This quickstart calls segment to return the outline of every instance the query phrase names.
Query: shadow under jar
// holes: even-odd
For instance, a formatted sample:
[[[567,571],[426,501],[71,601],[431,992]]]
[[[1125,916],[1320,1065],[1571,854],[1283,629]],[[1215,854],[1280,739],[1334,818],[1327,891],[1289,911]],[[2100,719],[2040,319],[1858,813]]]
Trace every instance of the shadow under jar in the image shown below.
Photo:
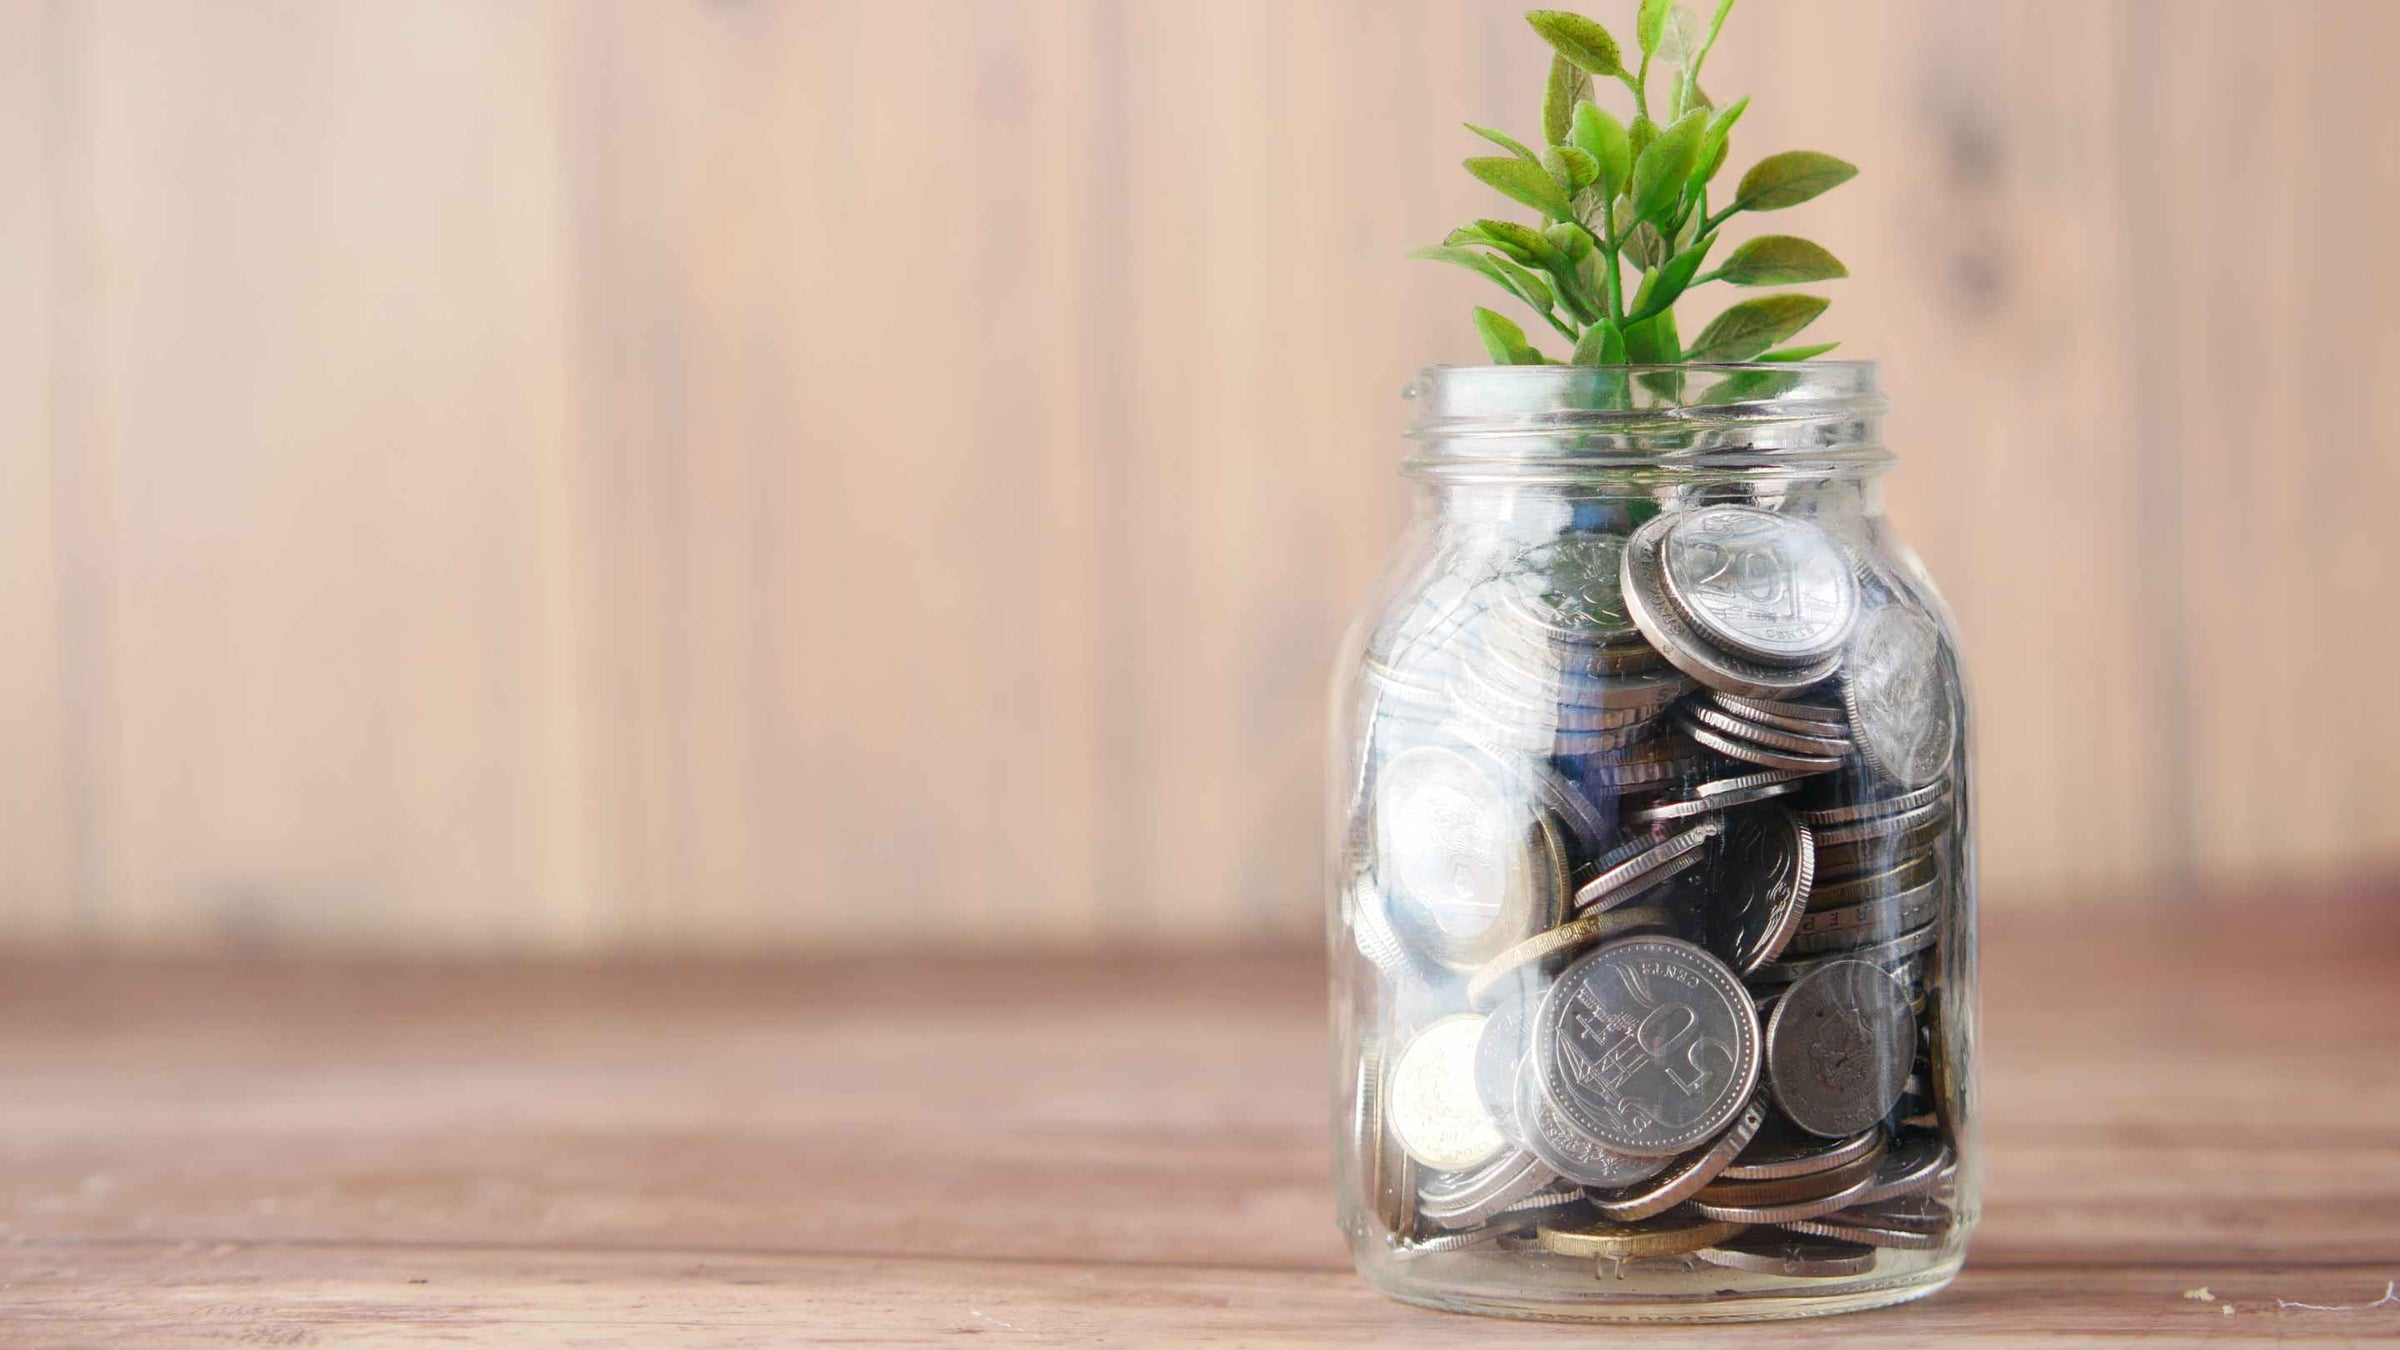
[[[1881,512],[1881,396],[1871,362],[1742,366],[1435,368],[1414,383],[1418,515],[1344,652],[1335,689],[1330,903],[1340,1219],[1363,1277],[1394,1298],[1453,1310],[1560,1319],[1700,1321],[1782,1317],[1873,1307],[1933,1293],[1957,1273],[1977,1211],[1975,901],[1967,710],[1953,632],[1937,592]]]

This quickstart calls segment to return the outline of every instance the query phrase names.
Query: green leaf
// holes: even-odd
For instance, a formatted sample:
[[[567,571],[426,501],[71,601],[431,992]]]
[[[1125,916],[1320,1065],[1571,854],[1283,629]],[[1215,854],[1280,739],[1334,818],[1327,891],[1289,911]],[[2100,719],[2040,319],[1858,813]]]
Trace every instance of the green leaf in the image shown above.
[[[1477,307],[1472,310],[1472,318],[1487,351],[1496,365],[1539,365],[1547,363],[1540,353],[1530,346],[1522,329],[1504,316],[1485,308]]]
[[[1571,363],[1579,365],[1621,365],[1625,363],[1625,345],[1621,331],[1612,323],[1602,321],[1587,329],[1578,340],[1571,357]]]
[[[1696,362],[1746,362],[1797,334],[1824,311],[1830,302],[1820,297],[1786,294],[1756,298],[1728,308],[1706,327],[1690,347],[1689,359]]]
[[[1548,227],[1541,233],[1570,266],[1578,264],[1596,249],[1596,242],[1587,230],[1578,223],[1562,222]]]
[[[1857,175],[1856,167],[1838,158],[1812,151],[1790,151],[1767,157],[1745,174],[1737,190],[1735,206],[1741,210],[1766,211],[1782,209],[1806,202]]]
[[[1473,228],[1496,247],[1520,262],[1543,266],[1549,266],[1554,253],[1554,246],[1543,231],[1517,222],[1483,219],[1475,222]]]
[[[1526,13],[1526,20],[1558,53],[1589,73],[1606,77],[1615,77],[1623,72],[1620,50],[1612,35],[1600,24],[1579,14],[1557,10],[1537,10]]]
[[[1847,268],[1826,249],[1806,239],[1785,235],[1767,235],[1749,240],[1734,250],[1719,270],[1721,279],[1738,286],[1769,286],[1802,283],[1847,277]]]
[[[1527,162],[1538,163],[1540,159],[1535,152],[1514,138],[1501,131],[1471,123],[1464,123],[1465,127],[1473,133],[1510,151]]]
[[[1657,268],[1663,263],[1667,252],[1665,242],[1655,225],[1645,222],[1624,236],[1622,250],[1624,258],[1645,270]]]
[[[1798,387],[1804,377],[1799,372],[1743,370],[1730,373],[1695,400],[1695,404],[1712,405],[1766,400],[1781,396]]]
[[[1573,212],[1565,190],[1539,163],[1511,157],[1476,157],[1464,162],[1468,171],[1483,182],[1515,200],[1541,211],[1552,218],[1563,220],[1572,218]]]
[[[1413,251],[1409,256],[1413,258],[1446,262],[1475,271],[1540,311],[1550,311],[1555,307],[1556,299],[1550,286],[1535,274],[1509,260],[1450,246],[1434,246]]]
[[[1667,364],[1679,360],[1681,355],[1674,342],[1672,310],[1661,313],[1639,324],[1627,324],[1624,336],[1628,362],[1632,364]]]
[[[1546,89],[1543,107],[1544,134],[1549,143],[1555,145],[1569,143],[1574,110],[1578,103],[1591,97],[1593,87],[1589,74],[1560,54],[1554,54]]]
[[[1674,256],[1660,269],[1646,276],[1630,307],[1627,323],[1644,321],[1669,309],[1688,287],[1713,242],[1713,236],[1694,247]]]
[[[1617,119],[1590,100],[1578,102],[1573,112],[1571,138],[1574,145],[1593,158],[1599,170],[1599,182],[1604,194],[1612,198],[1625,186],[1631,170],[1632,158],[1627,130]]]
[[[1659,135],[1659,126],[1644,114],[1638,112],[1629,126],[1629,150],[1636,160]]]
[[[1696,111],[1675,121],[1641,152],[1634,166],[1630,191],[1634,220],[1643,221],[1661,219],[1677,204],[1691,176],[1707,117]]]
[[[1554,145],[1545,151],[1542,161],[1543,167],[1555,178],[1563,181],[1570,193],[1580,193],[1597,181],[1599,174],[1597,162],[1588,154],[1579,148],[1571,145]]]
[[[1659,39],[1652,49],[1657,60],[1669,65],[1680,67],[1687,66],[1699,52],[1705,39],[1705,29],[1696,13],[1684,4],[1671,5],[1670,15],[1663,23]]]
[[[1763,353],[1755,359],[1762,362],[1798,362],[1810,360],[1828,353],[1840,347],[1839,341],[1783,348]]]
[[[1713,181],[1728,156],[1730,132],[1749,106],[1750,98],[1746,96],[1712,114],[1702,138],[1702,146],[1694,176],[1695,186]]]
[[[1641,0],[1637,20],[1637,40],[1643,53],[1656,53],[1670,16],[1671,0]]]

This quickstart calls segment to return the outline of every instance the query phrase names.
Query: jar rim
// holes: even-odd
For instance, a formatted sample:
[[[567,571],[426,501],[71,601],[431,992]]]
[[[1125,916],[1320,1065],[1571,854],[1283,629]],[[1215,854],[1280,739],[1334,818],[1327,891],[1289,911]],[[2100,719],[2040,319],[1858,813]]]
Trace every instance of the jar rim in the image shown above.
[[[1421,370],[1405,391],[1417,408],[1408,436],[1419,444],[1404,466],[1413,475],[1432,477],[1573,477],[1608,468],[1763,469],[1784,473],[1840,473],[1882,469],[1892,458],[1880,442],[1880,420],[1888,405],[1880,389],[1878,364],[1871,359],[1618,366],[1433,366]]]

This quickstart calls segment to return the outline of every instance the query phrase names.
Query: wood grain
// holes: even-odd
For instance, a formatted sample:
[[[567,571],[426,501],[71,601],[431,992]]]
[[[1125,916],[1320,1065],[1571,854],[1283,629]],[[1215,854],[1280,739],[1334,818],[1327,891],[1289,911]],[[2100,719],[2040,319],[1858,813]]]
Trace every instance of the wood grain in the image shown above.
[[[1402,257],[1493,203],[1449,162],[1474,148],[1457,119],[1530,126],[1544,56],[1508,7],[1440,0],[1373,5],[1060,1],[213,6],[190,0],[53,0],[0,18],[0,295],[0,480],[0,938],[57,944],[483,952],[1252,942],[1315,931],[1322,682],[1339,632],[1405,517],[1398,390],[1416,365],[1475,357],[1463,314],[1479,283]],[[1954,601],[1977,676],[1987,891],[1999,906],[2112,903],[2177,883],[2372,874],[2400,864],[2400,711],[2362,694],[2316,735],[2268,715],[2302,693],[2349,691],[2400,655],[2400,620],[2375,589],[2394,564],[2395,427],[2375,391],[2400,277],[2377,236],[2400,173],[2399,94],[2375,73],[2396,18],[2373,0],[2237,4],[1836,0],[1744,10],[1714,61],[1717,87],[1755,92],[1736,158],[1807,144],[1858,158],[1860,181],[1784,220],[1851,261],[1827,334],[1884,363],[1895,402],[1890,508]]]
[[[1562,1341],[1568,1333],[1411,1312],[1375,1298],[1349,1273],[1327,1194],[1321,969],[1307,957],[1169,955],[1110,958],[887,959],[806,964],[13,963],[0,977],[0,1345],[140,1345],[223,1339],[305,1344],[913,1343],[972,1332],[1047,1344]],[[2274,1303],[2370,1304],[2400,1266],[2400,1023],[2386,894],[2330,906],[2291,896],[2263,928],[2253,907],[2201,907],[2176,919],[2020,917],[1994,922],[1985,942],[1986,1215],[1960,1285],[1924,1305],[1811,1326],[1710,1332],[1756,1342],[2070,1344],[2131,1337],[2361,1341],[2400,1334],[2400,1309],[2319,1314]],[[2237,1311],[2181,1298],[2204,1285]]]

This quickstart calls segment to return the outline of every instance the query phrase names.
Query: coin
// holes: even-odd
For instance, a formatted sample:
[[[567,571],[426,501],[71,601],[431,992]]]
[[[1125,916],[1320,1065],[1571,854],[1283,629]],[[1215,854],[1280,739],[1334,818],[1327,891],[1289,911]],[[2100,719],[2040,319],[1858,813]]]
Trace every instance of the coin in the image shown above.
[[[1793,730],[1814,731],[1818,734],[1833,734],[1846,725],[1848,713],[1842,708],[1808,702],[1749,697],[1720,693],[1711,694],[1713,700],[1730,711],[1759,721]]]
[[[1446,964],[1476,964],[1521,939],[1532,926],[1536,902],[1531,813],[1510,789],[1508,771],[1493,759],[1462,749],[1425,745],[1402,752],[1385,765],[1377,780],[1378,876],[1395,911],[1392,916]]]
[[[1525,554],[1506,603],[1514,612],[1548,634],[1567,641],[1601,643],[1632,636],[1636,630],[1625,610],[1621,592],[1621,564],[1626,538],[1613,534],[1574,534],[1560,537]]]
[[[1893,797],[1869,799],[1831,807],[1802,808],[1802,818],[1813,826],[1835,826],[1864,819],[1903,812],[1932,803],[1948,791],[1948,784],[1944,780]],[[1820,781],[1838,785],[1842,779]]]
[[[1416,1034],[1393,1063],[1385,1088],[1386,1108],[1394,1135],[1408,1155],[1421,1165],[1443,1172],[1477,1167],[1503,1151],[1507,1142],[1479,1099],[1474,1082],[1473,1060],[1484,1017],[1474,1013],[1440,1018]]]
[[[1810,829],[1787,809],[1771,805],[1732,813],[1711,859],[1707,900],[1698,924],[1703,945],[1723,958],[1737,973],[1745,975],[1779,956],[1804,918],[1814,874],[1814,847]]]
[[[1439,1189],[1429,1188],[1420,1191],[1420,1210],[1428,1220],[1444,1228],[1464,1228],[1480,1224],[1512,1204],[1552,1184],[1558,1179],[1530,1153],[1520,1149],[1508,1153]]]
[[[1631,826],[1650,826],[1733,808],[1796,793],[1803,785],[1806,776],[1780,771],[1766,771],[1705,782],[1692,790],[1688,798],[1652,804],[1626,812],[1625,820]]]
[[[1697,1253],[1701,1260],[1728,1268],[1800,1278],[1832,1278],[1870,1273],[1876,1265],[1877,1249],[1859,1243],[1774,1231],[1748,1232]]]
[[[1813,705],[1741,698],[1711,691],[1706,697],[1712,706],[1725,714],[1760,727],[1811,736],[1848,740],[1849,734],[1844,714],[1838,709],[1819,708]],[[1773,709],[1804,709],[1808,715],[1796,716]]]
[[[1884,1139],[1880,1127],[1871,1127],[1829,1146],[1821,1139],[1804,1134],[1788,1124],[1779,1124],[1773,1132],[1764,1131],[1721,1176],[1726,1180],[1745,1181],[1772,1180],[1826,1171],[1879,1153]]]
[[[1787,1118],[1808,1132],[1831,1137],[1848,1137],[1880,1121],[1897,1100],[1917,1047],[1916,1026],[1906,990],[1885,970],[1863,961],[1834,961],[1793,983],[1767,1021],[1766,1073],[1771,1094]]]
[[[1840,667],[1840,653],[1806,665],[1786,666],[1752,660],[1710,641],[1669,598],[1658,546],[1677,516],[1666,513],[1646,523],[1629,540],[1624,557],[1623,589],[1629,612],[1649,642],[1675,667],[1722,694],[1770,696],[1799,691],[1830,677]]]
[[[1873,1247],[1912,1250],[1928,1250],[1940,1247],[1946,1240],[1946,1230],[1939,1228],[1929,1230],[1917,1226],[1885,1222],[1859,1217],[1860,1211],[1855,1207],[1815,1219],[1793,1221],[1780,1226],[1797,1234],[1857,1243]]]
[[[1943,894],[1937,883],[1929,882],[1908,891],[1833,909],[1813,909],[1803,917],[1798,931],[1792,937],[1785,954],[1799,958],[1851,951],[1887,940],[1932,920]]]
[[[1682,730],[1700,745],[1732,758],[1773,768],[1799,773],[1822,773],[1838,769],[1843,762],[1838,756],[1805,754],[1776,750],[1720,733],[1701,725],[1685,722]]]
[[[1612,1196],[1592,1196],[1595,1207],[1609,1218],[1629,1223],[1659,1215],[1690,1198],[1724,1171],[1755,1135],[1768,1114],[1764,1095],[1753,1095],[1723,1134],[1707,1146],[1676,1158],[1667,1170],[1638,1189],[1622,1191]]]
[[[1353,882],[1350,915],[1353,939],[1357,950],[1390,980],[1416,982],[1418,976],[1403,945],[1385,913],[1382,897],[1369,876],[1362,873]]]
[[[1891,867],[1836,882],[1820,881],[1813,891],[1810,902],[1812,910],[1832,910],[1909,891],[1934,879],[1938,873],[1938,860],[1934,851],[1928,850],[1907,857]]]
[[[1504,989],[1490,1007],[1479,1035],[1473,1063],[1473,1076],[1479,1099],[1505,1138],[1523,1147],[1523,1132],[1517,1107],[1517,1074],[1531,1044],[1527,1023],[1531,992],[1517,985]]]
[[[1931,946],[1938,938],[1938,925],[1929,923],[1887,941],[1836,956],[1772,962],[1753,973],[1754,981],[1761,984],[1786,986],[1803,977],[1836,961],[1864,961],[1889,969]]]
[[[1586,784],[1610,787],[1625,791],[1652,784],[1659,784],[1685,776],[1699,764],[1699,758],[1690,743],[1669,735],[1616,755],[1575,758],[1572,773]]]
[[[1581,948],[1601,940],[1669,927],[1668,915],[1653,905],[1631,905],[1603,912],[1588,914],[1536,934],[1511,948],[1476,970],[1465,989],[1470,1007],[1487,1008],[1513,982],[1530,974],[1540,962]]]
[[[1909,833],[1946,818],[1950,808],[1946,797],[1938,797],[1932,801],[1901,811],[1825,827],[1819,833],[1820,840],[1828,846],[1840,845],[1891,838]]]
[[[1573,904],[1578,912],[1596,912],[1611,909],[1698,862],[1702,846],[1718,836],[1723,827],[1719,820],[1710,818],[1659,842],[1634,840],[1637,851],[1619,861],[1615,853],[1603,859],[1600,873],[1576,889]]]
[[[1847,754],[1852,747],[1848,738],[1800,734],[1761,725],[1733,716],[1701,702],[1683,704],[1681,715],[1713,730],[1773,749],[1779,749],[1801,754],[1838,757]]]
[[[1820,1197],[1767,1204],[1747,1204],[1694,1198],[1686,1202],[1693,1212],[1717,1219],[1756,1224],[1780,1224],[1822,1216],[1857,1203],[1876,1183],[1876,1177],[1870,1175],[1846,1188]]]
[[[1538,1076],[1527,1062],[1516,1076],[1514,1113],[1522,1129],[1524,1146],[1558,1175],[1583,1185],[1614,1189],[1642,1182],[1667,1169],[1672,1159],[1630,1156],[1612,1151],[1558,1115],[1541,1093]]]
[[[1732,971],[1699,947],[1676,938],[1632,937],[1605,944],[1570,964],[1549,990],[1534,1021],[1534,1059],[1546,1097],[1565,1119],[1610,1150],[1640,1156],[1668,1156],[1695,1147],[1715,1136],[1740,1112],[1759,1076],[1759,1034],[1752,1000]]]
[[[1394,1254],[1403,1259],[1416,1256],[1458,1251],[1495,1243],[1504,1231],[1495,1227],[1462,1231],[1448,1232],[1429,1237],[1393,1242]]]
[[[1711,505],[1674,514],[1658,548],[1668,593],[1694,625],[1717,646],[1757,661],[1800,667],[1840,653],[1858,621],[1859,587],[1851,563],[1829,534],[1813,522],[1744,505]]]
[[[1763,1180],[1733,1180],[1721,1178],[1700,1190],[1694,1200],[1722,1206],[1762,1207],[1804,1201],[1814,1201],[1849,1190],[1873,1178],[1885,1148],[1879,1135],[1868,1152],[1834,1166],[1814,1172]]]
[[[1562,1256],[1630,1259],[1683,1255],[1734,1238],[1745,1226],[1684,1216],[1669,1216],[1652,1222],[1635,1225],[1599,1220],[1570,1230],[1545,1226],[1539,1232],[1543,1249]]]
[[[1933,1190],[1949,1183],[1955,1175],[1957,1160],[1948,1143],[1940,1135],[1917,1135],[1895,1143],[1886,1153],[1871,1184],[1851,1200],[1852,1205],[1872,1206]]]
[[[1417,1165],[1393,1142],[1380,1088],[1389,1068],[1388,1054],[1376,1039],[1362,1041],[1353,1115],[1353,1145],[1359,1159],[1367,1209],[1389,1233],[1406,1235],[1417,1227],[1416,1205]]]
[[[1874,610],[1860,621],[1844,658],[1842,693],[1862,759],[1872,768],[1903,787],[1918,787],[1939,780],[1950,766],[1957,738],[1956,710],[1941,668],[1941,635],[1931,618],[1895,604]]]

